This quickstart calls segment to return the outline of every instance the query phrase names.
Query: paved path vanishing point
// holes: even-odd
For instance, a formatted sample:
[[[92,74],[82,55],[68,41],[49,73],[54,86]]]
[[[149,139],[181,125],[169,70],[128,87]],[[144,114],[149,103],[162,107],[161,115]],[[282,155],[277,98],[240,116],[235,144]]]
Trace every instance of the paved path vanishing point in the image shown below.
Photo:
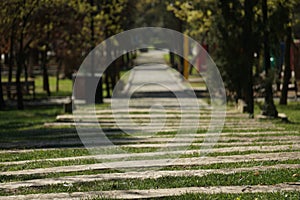
[[[122,93],[133,93],[130,105],[122,104],[122,98],[117,99],[117,103],[113,110],[109,108],[101,108],[96,110],[97,120],[107,136],[114,145],[102,146],[97,133],[87,132],[85,136],[96,148],[90,149],[98,152],[96,156],[83,151],[82,144],[74,128],[74,115],[68,115],[57,116],[57,122],[44,124],[53,131],[43,133],[38,132],[29,140],[23,139],[10,143],[0,142],[1,146],[8,150],[0,150],[0,178],[0,199],[6,200],[33,199],[83,199],[97,197],[104,197],[122,199],[154,198],[181,195],[188,193],[203,194],[214,194],[227,193],[241,195],[251,193],[270,193],[279,192],[288,196],[290,192],[294,192],[295,200],[300,194],[299,178],[300,174],[300,135],[298,130],[292,131],[279,127],[268,121],[260,121],[256,119],[248,119],[246,115],[239,113],[232,108],[227,110],[225,123],[222,133],[215,132],[207,133],[212,115],[212,108],[204,98],[193,99],[191,95],[192,90],[179,74],[165,65],[160,51],[150,51],[139,56],[137,60],[138,66],[133,69],[125,81]],[[239,181],[228,185],[220,180],[212,185],[199,185],[195,183],[190,186],[184,184],[172,187],[173,181],[184,179],[194,181],[195,177],[201,182],[211,175],[226,176],[229,180],[234,176],[238,175]],[[139,189],[137,185],[124,189],[117,188],[127,181],[139,180],[140,184],[152,179],[170,181],[170,186],[147,187]],[[78,113],[83,121],[77,122],[81,127],[91,127],[95,125],[94,116],[90,114],[88,108]],[[265,183],[264,179],[271,179],[277,173],[286,175],[284,181]],[[246,180],[261,178],[261,182],[257,184],[249,184]],[[189,131],[195,123],[199,125],[194,133]],[[81,186],[92,184],[92,189],[82,189]],[[181,95],[182,99],[178,100],[174,93]],[[185,130],[183,134],[176,132],[181,128]],[[114,147],[122,152],[113,152]],[[77,152],[75,156],[66,152]],[[101,189],[108,185],[112,186],[108,189]],[[112,168],[119,171],[108,171]],[[183,118],[185,123],[180,125]],[[25,146],[29,149],[20,149]],[[51,188],[61,188],[56,190]]]

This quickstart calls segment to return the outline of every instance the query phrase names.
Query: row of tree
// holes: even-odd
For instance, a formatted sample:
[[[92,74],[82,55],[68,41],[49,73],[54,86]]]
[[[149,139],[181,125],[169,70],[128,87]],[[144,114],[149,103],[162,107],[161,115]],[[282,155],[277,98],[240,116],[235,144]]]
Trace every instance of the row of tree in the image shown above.
[[[213,57],[219,67],[230,95],[238,99],[244,99],[248,106],[248,112],[253,116],[253,80],[261,71],[265,71],[264,89],[265,93],[265,106],[264,111],[266,115],[276,116],[277,112],[273,100],[272,87],[275,71],[271,68],[270,58],[271,54],[279,57],[280,51],[279,45],[281,41],[285,41],[285,73],[281,103],[286,104],[288,83],[290,79],[290,53],[289,49],[297,22],[297,9],[299,3],[295,0],[288,1],[282,0],[216,0],[197,1],[175,0],[71,0],[12,0],[8,1],[0,1],[0,22],[1,46],[0,53],[7,54],[9,71],[8,81],[12,81],[12,70],[15,65],[17,69],[16,80],[18,87],[18,108],[23,109],[23,103],[20,82],[22,71],[26,80],[32,52],[38,52],[40,56],[40,61],[43,72],[44,88],[50,96],[47,66],[48,60],[47,52],[53,52],[59,69],[64,67],[65,76],[70,77],[74,71],[79,67],[83,59],[96,44],[117,33],[131,28],[145,26],[157,26],[169,28],[186,33],[201,42],[209,45],[209,52]],[[118,74],[113,67],[107,71],[114,76],[107,76],[104,80],[108,88],[108,78],[115,84]],[[4,105],[3,97],[0,86],[0,109]],[[175,65],[176,55],[170,54],[171,63]],[[100,103],[102,98],[102,89],[99,95]],[[130,60],[128,53],[125,60]],[[283,67],[281,62],[278,72]]]
[[[234,95],[236,99],[244,99],[247,104],[248,111],[253,117],[253,79],[263,70],[265,74],[264,88],[265,92],[265,104],[263,110],[263,114],[271,116],[277,116],[277,112],[273,100],[272,86],[274,78],[274,71],[271,67],[271,53],[277,57],[280,57],[280,42],[284,40],[286,44],[285,57],[285,68],[283,90],[280,103],[287,104],[287,89],[290,78],[290,45],[292,41],[292,31],[297,22],[295,10],[299,3],[295,0],[290,1],[278,0],[223,0],[218,1],[208,0],[204,2],[196,1],[190,2],[178,0],[168,6],[168,10],[172,11],[183,23],[185,32],[194,37],[211,45],[210,52],[220,69],[227,89]],[[281,73],[281,66],[278,66],[278,73]],[[263,59],[263,63],[258,62]]]
[[[9,1],[0,1],[0,36],[1,34],[0,46],[5,47],[0,49],[0,54],[5,54],[9,70],[8,75],[8,82],[13,82],[13,70],[16,71],[15,79],[17,87],[17,104],[19,109],[23,109],[23,96],[21,88],[21,78],[23,71],[26,82],[28,77],[28,65],[32,65],[32,55],[39,54],[39,62],[43,72],[43,88],[50,96],[50,92],[47,67],[49,60],[48,52],[52,53],[58,66],[58,72],[63,65],[64,67],[65,76],[71,78],[72,74],[80,65],[83,59],[89,52],[93,48],[102,41],[108,37],[124,30],[130,20],[126,20],[132,2],[128,0],[104,0],[100,1],[92,0],[78,0],[74,1],[64,0],[11,0]],[[0,78],[0,108],[4,107],[3,95]],[[57,74],[57,79],[59,78],[59,74]]]

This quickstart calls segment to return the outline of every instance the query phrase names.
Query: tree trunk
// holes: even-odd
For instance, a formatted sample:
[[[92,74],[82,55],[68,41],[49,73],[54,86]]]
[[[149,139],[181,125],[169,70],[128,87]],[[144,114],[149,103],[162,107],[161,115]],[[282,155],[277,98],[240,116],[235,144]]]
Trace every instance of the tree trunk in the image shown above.
[[[56,74],[56,92],[59,92],[59,77],[62,66],[62,59],[60,59],[59,58],[58,63]]]
[[[175,62],[174,53],[172,52],[169,53],[170,59],[170,64],[173,69],[175,66]]]
[[[280,104],[283,105],[287,105],[288,89],[288,85],[290,81],[291,77],[291,73],[290,56],[290,50],[292,41],[291,28],[292,27],[288,27],[286,42],[285,55],[285,67],[284,72],[283,85],[280,100]]]
[[[109,80],[110,74],[108,73],[111,73],[107,71],[105,75],[105,78],[106,92],[107,93],[106,96],[108,98],[112,97],[110,95],[110,87]]]
[[[272,117],[277,117],[278,113],[274,103],[273,96],[272,84],[273,80],[270,76],[270,71],[271,67],[270,58],[269,39],[268,26],[269,26],[268,21],[268,13],[267,0],[262,0],[262,7],[264,28],[264,60],[266,76],[265,89],[265,102],[263,110],[263,115],[269,116]]]
[[[250,116],[253,117],[254,112],[254,108],[253,87],[253,68],[252,70],[253,62],[253,52],[254,54],[253,41],[252,25],[253,17],[253,0],[245,0],[244,11],[245,9],[245,18],[243,32],[243,46],[244,54],[243,65],[245,68],[245,72],[246,74],[244,82],[243,82],[245,94],[245,99],[247,106],[247,110]]]
[[[16,76],[17,94],[17,107],[19,110],[23,110],[24,109],[23,98],[21,82],[21,77],[22,69],[24,65],[24,54],[23,43],[23,39],[24,35],[22,31],[20,36],[19,43],[19,52],[17,58],[17,71]]]
[[[8,83],[11,83],[12,81],[13,72],[14,58],[14,44],[15,40],[14,35],[14,26],[13,26],[11,31],[10,42],[10,50],[9,63],[8,67],[9,66]],[[11,99],[10,87],[8,87],[7,95],[8,99]]]
[[[99,81],[97,87],[95,97],[95,102],[96,104],[100,104],[103,103],[103,90],[102,85],[103,87],[102,81],[103,83],[102,78],[104,76],[102,76]]]
[[[102,77],[100,77],[100,79],[97,85],[96,92],[95,96],[93,97],[95,98],[94,101],[96,104],[100,104],[103,103],[103,87],[102,82],[103,84]],[[93,50],[95,46],[95,30],[94,17],[95,13],[91,12],[90,15],[90,23],[91,39],[90,44],[91,42],[91,50]],[[92,79],[94,76],[94,58],[92,58],[91,73]],[[89,2],[92,7],[94,6],[94,0],[90,0]],[[102,72],[102,76],[103,74],[105,72]],[[106,37],[106,32],[105,35]]]
[[[28,68],[26,62],[25,64],[25,59],[24,62],[24,72],[26,87],[26,92],[28,95],[29,91],[29,87],[27,83],[28,83]]]
[[[5,104],[3,96],[2,83],[2,65],[0,62],[0,110],[3,110],[5,108]]]
[[[47,67],[47,50],[46,50],[42,52],[42,61],[43,77],[43,87],[44,91],[46,91],[48,96],[50,96],[51,95],[49,81],[49,77]]]

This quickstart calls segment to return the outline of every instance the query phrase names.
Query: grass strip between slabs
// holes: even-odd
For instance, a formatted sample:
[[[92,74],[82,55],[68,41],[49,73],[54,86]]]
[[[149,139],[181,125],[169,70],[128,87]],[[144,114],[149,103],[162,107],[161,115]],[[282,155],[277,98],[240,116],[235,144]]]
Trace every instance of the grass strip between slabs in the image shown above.
[[[253,193],[233,194],[225,194],[227,193],[214,194],[188,193],[181,195],[172,196],[156,198],[146,198],[149,200],[158,200],[156,199],[163,200],[179,200],[177,199],[186,200],[192,200],[190,199],[197,200],[216,200],[221,199],[242,200],[265,200],[269,199],[284,200],[299,200],[300,198],[300,192],[294,191],[296,192],[292,192],[283,191],[279,192],[267,193]],[[111,200],[113,199],[102,197],[96,197],[92,198],[88,198],[85,200]]]
[[[184,200],[192,200],[190,199],[197,200],[214,200],[221,199],[242,200],[264,200],[268,199],[285,200],[299,200],[300,198],[300,192],[289,192],[281,191],[283,192],[265,193],[254,193],[234,194],[223,194],[225,193],[217,194],[201,194],[197,193],[197,194],[188,193],[183,195],[178,196],[162,197],[158,199],[162,200],[175,200],[179,199]],[[103,199],[105,198],[93,198],[93,200],[98,200]],[[153,200],[158,198],[148,198],[150,199],[148,200]]]
[[[0,190],[0,195],[4,196],[5,195],[44,193],[73,192],[98,191],[118,190],[147,189],[169,188],[192,187],[224,186],[263,185],[272,185],[287,182],[295,182],[299,181],[299,177],[294,174],[300,174],[300,169],[277,169],[275,170],[248,172],[237,173],[228,175],[226,174],[211,174],[201,177],[196,176],[184,177],[178,177],[168,176],[155,179],[151,178],[143,179],[132,179],[118,180],[100,181],[82,182],[70,184],[55,184],[37,187],[22,187],[13,191],[5,190]]]
[[[300,164],[300,159],[294,159],[296,160],[276,161],[251,161],[247,162],[227,163],[219,163],[204,165],[194,165],[180,166],[176,165],[160,168],[160,170],[170,170],[174,171],[179,170],[190,170],[213,169],[217,169],[240,168],[260,166],[270,166],[280,164]],[[107,173],[121,173],[124,171],[120,171],[116,169],[107,169],[105,170],[90,170],[71,172],[65,172],[49,173],[41,174],[19,175],[0,175],[0,182],[3,182],[22,181],[35,179],[54,178],[71,176],[82,175],[91,175]],[[135,170],[134,168],[131,170]]]
[[[124,159],[125,158],[113,159],[94,159],[89,158],[87,159],[61,160],[55,161],[40,161],[24,163],[21,164],[3,165],[0,164],[0,171],[4,172],[7,171],[14,171],[31,169],[44,168],[57,167],[62,166],[83,165],[90,164],[94,164],[98,163],[115,161],[124,160]],[[240,155],[244,155],[258,153],[264,154],[264,153],[295,152],[300,152],[300,150],[286,149],[288,150],[262,151],[264,152],[257,150],[241,151],[223,152],[215,152],[204,155],[207,157],[225,156]],[[166,155],[141,156],[136,156],[130,157],[125,159],[126,161],[137,160],[142,160],[146,158],[149,159],[154,159],[152,160],[170,158],[170,156],[175,158],[179,157],[180,158],[190,158],[203,156],[198,152],[193,152],[195,153],[182,154],[182,155],[178,154],[170,155],[166,154]]]

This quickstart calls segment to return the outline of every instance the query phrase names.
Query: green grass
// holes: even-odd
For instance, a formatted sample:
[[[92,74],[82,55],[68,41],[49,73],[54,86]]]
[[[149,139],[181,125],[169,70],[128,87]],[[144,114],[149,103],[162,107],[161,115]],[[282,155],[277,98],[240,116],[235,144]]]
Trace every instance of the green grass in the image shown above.
[[[0,163],[0,171],[4,172],[7,171],[13,171],[24,170],[42,168],[47,168],[63,166],[64,166],[83,165],[99,163],[99,161],[95,159],[75,159],[77,160],[59,161],[43,161],[33,162],[29,162],[25,164],[21,164],[5,165],[1,165]]]
[[[53,178],[57,178],[69,176],[84,175],[102,174],[111,173],[121,173],[123,172],[115,169],[106,169],[104,170],[88,170],[84,171],[68,172],[47,173],[45,174],[37,174],[19,175],[0,175],[0,182],[2,183],[6,182],[19,181],[23,181],[36,179]]]
[[[49,76],[49,83],[50,87],[51,97],[65,97],[70,96],[72,95],[73,85],[73,81],[70,79],[64,78],[66,79],[59,79],[59,89],[60,90],[56,91],[56,81],[57,81],[55,76]],[[35,78],[31,78],[28,80],[34,80],[35,84],[35,89],[36,97],[37,99],[44,98],[48,98],[46,91],[43,90],[43,77],[41,76],[36,76]],[[106,91],[106,87],[104,83],[103,86],[103,95],[104,97],[107,95]],[[24,98],[27,99],[31,99],[32,97],[32,95],[24,95]],[[8,81],[8,77],[4,77],[6,76],[2,77],[2,81],[4,82]],[[121,71],[121,76],[123,75],[128,71]],[[25,80],[24,76],[21,80],[21,81],[25,81]],[[15,81],[14,77],[13,79],[13,83]]]
[[[269,166],[279,164],[300,164],[300,159],[295,159],[297,160],[275,161],[251,161],[247,162],[227,163],[220,163],[200,165],[196,165],[176,166],[178,165],[169,166],[161,168],[157,168],[160,170],[190,170],[213,169],[226,169],[233,168],[231,169],[237,168],[261,166]],[[47,173],[41,174],[19,175],[0,175],[0,182],[22,181],[34,179],[54,178],[63,177],[81,175],[103,174],[104,173],[123,173],[123,171],[120,171],[116,169],[108,169],[104,170],[90,170],[71,172],[67,172]]]
[[[190,199],[197,200],[218,200],[222,199],[231,200],[265,200],[269,199],[284,200],[299,200],[300,198],[300,192],[289,192],[281,191],[283,192],[265,193],[253,193],[233,194],[227,194],[223,193],[217,194],[208,194],[194,193],[196,194],[191,193],[187,193],[182,195],[176,196],[165,197],[155,198],[147,198],[150,200],[179,200],[177,199],[186,200],[192,200]],[[100,197],[93,197],[95,198],[90,198],[88,199],[95,200],[107,200],[110,198]]]
[[[300,181],[298,177],[292,175],[300,173],[300,169],[263,170],[259,175],[255,175],[251,172],[246,172],[227,175],[219,174],[210,174],[204,177],[165,177],[157,179],[133,179],[102,181],[97,181],[86,183],[79,183],[67,188],[61,184],[41,187],[25,188],[21,188],[14,191],[8,191],[0,190],[0,195],[24,194],[35,193],[89,191],[94,190],[131,189],[169,188],[197,186],[238,185],[275,184],[289,181],[296,182]],[[0,111],[0,132],[1,142],[5,141],[10,142],[21,140],[47,140],[51,138],[76,137],[76,130],[73,128],[45,128],[43,123],[55,121],[56,116],[63,113],[62,106],[51,106],[53,107],[28,108],[24,111],[12,110]],[[75,148],[68,149],[36,150],[32,152],[16,153],[0,153],[0,162],[55,158],[90,155],[89,151],[85,149]],[[265,166],[280,164],[300,164],[300,160],[295,157],[295,160],[258,162],[254,160],[249,162],[211,164],[207,165],[185,166],[171,166],[162,168],[162,170],[177,170],[210,169],[237,168],[242,167]],[[216,199],[220,198],[245,199],[271,199],[275,198],[280,199],[297,199],[299,192],[294,193],[246,194],[233,195],[231,194],[201,195],[188,194],[177,197],[171,197],[168,199],[174,199],[178,198],[187,199]],[[19,170],[60,166],[69,166],[83,164],[91,164],[99,162],[93,159],[80,159],[82,160],[62,161],[41,161],[18,165],[0,165],[1,171]],[[88,174],[112,173],[120,171],[111,169],[113,170],[89,170],[77,172],[72,172],[10,176],[0,176],[0,182],[20,181],[24,180],[70,176]],[[288,115],[290,123],[284,123],[277,119],[271,121],[278,127],[282,127],[290,131],[300,130],[300,104],[295,102],[287,106],[277,106],[278,111]],[[249,134],[240,136],[235,129],[225,128],[223,132],[232,132],[232,135],[225,137],[263,137],[250,144],[242,146],[258,146],[257,142],[265,142],[270,140],[264,138],[265,134],[253,135]],[[137,153],[158,151],[158,148],[144,148],[122,147],[122,150],[132,153]],[[240,152],[212,153],[206,156],[218,156],[241,155],[253,153],[260,153],[260,151],[246,151]],[[299,136],[299,133],[290,133],[284,134],[279,132],[266,135],[269,136],[285,136],[292,135]],[[276,128],[258,128],[250,131],[251,132],[276,130]],[[176,134],[178,132],[161,132],[156,135],[168,136]],[[229,140],[227,145],[223,146],[216,144],[217,148],[235,145],[229,142],[237,142],[240,140]],[[293,144],[290,142],[286,142],[274,141],[270,146],[282,144]],[[105,109],[110,105],[104,104],[102,105],[97,105],[95,109]],[[181,157],[195,157],[200,156],[197,154],[181,155]],[[299,150],[285,150],[283,151],[271,151],[274,152],[296,152]],[[198,149],[201,147],[192,145],[188,149]],[[199,134],[207,132],[203,129],[198,129]],[[242,130],[238,132],[249,132],[249,130]],[[258,144],[262,146],[265,144]]]
[[[0,111],[0,136],[3,140],[4,138],[29,136],[31,135],[26,135],[23,131],[29,130],[35,132],[38,128],[40,132],[44,132],[45,130],[43,126],[44,122],[51,122],[55,120],[56,116],[63,113],[63,109],[62,106],[53,106],[49,107],[27,108],[23,111],[13,109],[4,111]]]
[[[204,165],[193,165],[179,166],[175,166],[177,165],[164,167],[160,170],[191,170],[210,169],[217,169],[242,168],[260,166],[268,166],[282,164],[300,164],[300,160],[298,159],[294,159],[296,160],[277,161],[273,160],[267,161],[255,161],[255,160],[247,162],[226,163],[219,163]]]
[[[257,154],[273,153],[277,153],[282,152],[282,153],[287,152],[299,152],[300,150],[296,150],[288,149],[286,150],[267,151],[252,150],[246,151],[241,151],[223,152],[214,152],[206,154],[204,155],[208,157],[226,156],[240,155]],[[193,153],[189,154],[184,154],[179,157],[181,158],[186,158],[199,157],[204,156],[199,153]]]
[[[56,77],[54,76],[49,76],[49,82],[51,94],[52,97],[60,97],[71,96],[72,94],[72,80],[68,79],[60,79],[59,82],[59,91],[56,91]],[[47,96],[46,90],[45,92],[43,89],[43,77],[41,76],[37,76],[33,79],[29,79],[32,80],[34,80],[35,84],[36,99],[37,98],[46,98]],[[8,81],[8,79],[7,77],[3,77],[3,82]],[[31,99],[31,96],[25,95],[25,98]],[[22,77],[21,81],[25,81],[24,77],[23,79]],[[15,81],[15,79],[11,80],[14,81]]]
[[[171,188],[188,187],[201,187],[216,186],[245,185],[269,185],[278,184],[284,182],[295,182],[299,181],[299,177],[293,175],[300,173],[300,169],[281,169],[279,170],[274,170],[260,171],[259,173],[249,172],[236,173],[228,175],[224,174],[211,174],[201,177],[196,176],[186,177],[176,177],[168,176],[155,179],[150,178],[146,179],[132,179],[118,180],[100,181],[96,181],[81,183],[75,183],[71,186],[66,187],[64,184],[56,184],[37,187],[22,187],[13,191],[0,191],[0,195],[24,194],[37,193],[77,192],[92,191],[118,190],[139,189]]]
[[[269,199],[284,200],[299,200],[300,198],[300,192],[275,192],[273,193],[256,193],[250,194],[252,193],[234,194],[206,194],[190,194],[190,193],[178,196],[166,197],[160,198],[156,198],[154,199],[169,200],[175,200],[179,199],[184,200],[192,200],[190,199],[197,200],[216,200],[220,199],[241,200],[265,200]],[[155,198],[149,198],[152,200]],[[97,199],[96,197],[95,200]],[[102,198],[97,198],[100,199]]]
[[[56,158],[67,157],[78,156],[82,156],[89,155],[89,151],[87,149],[81,148],[76,149],[72,148],[61,148],[63,149],[45,150],[35,150],[31,152],[27,152],[7,153],[1,153],[0,156],[0,162],[20,161],[25,160],[32,160],[41,159]]]
[[[155,155],[150,157],[140,156],[136,156],[128,158],[112,159],[94,159],[90,158],[82,159],[71,160],[49,161],[37,161],[29,162],[22,164],[16,164],[6,165],[0,164],[0,171],[12,171],[32,169],[43,168],[57,167],[62,166],[85,165],[106,162],[111,162],[120,161],[127,160],[125,161],[136,160],[142,160],[147,159],[151,160],[162,159],[168,159],[173,157],[176,158],[179,156],[179,158],[191,158],[203,156],[199,154],[201,153],[191,153],[189,154],[185,154],[181,155],[177,154],[167,155]],[[224,153],[216,152],[211,153],[204,155],[207,157],[226,156],[241,155],[265,153],[269,153],[290,152],[299,152],[299,150],[270,151],[266,151],[262,152],[260,151],[254,150],[252,151],[244,151],[222,152]]]
[[[287,130],[291,130],[293,131],[298,130],[296,131],[300,130],[300,111],[299,113],[300,107],[300,102],[298,101],[292,101],[287,103],[289,104],[287,105],[279,105],[279,103],[277,102],[275,102],[276,107],[278,112],[286,114],[288,117],[289,122],[283,122],[279,119],[273,119],[261,120],[264,121],[272,121],[276,126],[285,128]],[[263,106],[263,103],[256,103],[255,106],[255,115],[256,115],[260,114],[261,110],[260,108]]]
[[[25,160],[32,160],[52,158],[57,158],[77,156],[83,156],[90,155],[90,153],[87,149],[81,148],[62,148],[60,149],[38,150],[36,150],[28,152],[22,152],[4,153],[0,153],[0,162],[20,161]],[[154,152],[159,150],[159,148],[151,147],[127,147],[119,146],[122,151],[130,153],[135,153]],[[244,146],[267,146],[286,145],[290,145],[292,149],[293,143],[289,142],[278,142],[278,141],[271,144],[267,143],[252,143],[245,145],[241,145]],[[229,142],[228,145],[220,145],[216,144],[213,148],[221,148],[231,146],[233,145]],[[198,146],[192,145],[187,148],[189,150],[198,150],[201,148]],[[101,153],[105,154],[105,153],[104,149],[101,149]]]

